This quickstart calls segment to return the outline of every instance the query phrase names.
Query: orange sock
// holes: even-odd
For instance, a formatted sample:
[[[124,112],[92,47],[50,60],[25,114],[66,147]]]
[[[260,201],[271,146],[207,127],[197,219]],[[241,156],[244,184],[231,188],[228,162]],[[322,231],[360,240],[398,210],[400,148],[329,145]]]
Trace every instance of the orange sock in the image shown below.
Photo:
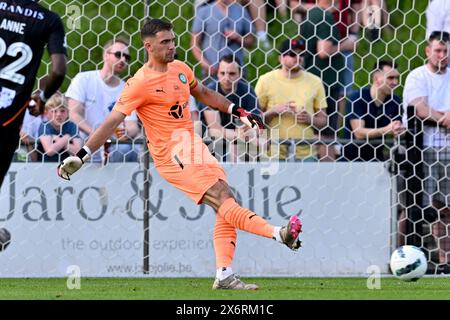
[[[254,234],[263,236],[269,238],[273,237],[274,226],[270,225],[267,221],[253,212],[247,209],[240,206],[233,198],[229,198],[223,202],[217,211],[217,214],[223,217],[226,222],[235,227],[241,230],[249,232]]]
[[[234,227],[227,222],[218,214],[216,214],[216,222],[214,230],[214,245],[216,260],[216,268],[227,267],[231,267],[236,245],[236,240],[237,236],[235,227]]]

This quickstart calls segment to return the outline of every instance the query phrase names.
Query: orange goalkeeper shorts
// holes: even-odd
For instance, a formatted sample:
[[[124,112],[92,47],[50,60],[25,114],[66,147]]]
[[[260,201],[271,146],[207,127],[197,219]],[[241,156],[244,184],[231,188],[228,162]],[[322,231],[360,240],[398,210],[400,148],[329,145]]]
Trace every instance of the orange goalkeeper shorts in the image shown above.
[[[216,183],[220,180],[227,181],[226,175],[223,169],[215,157],[211,155],[206,145],[202,143],[193,148],[183,155],[173,155],[172,161],[155,166],[160,175],[175,187],[183,192],[191,198],[196,204],[200,204],[205,193]]]

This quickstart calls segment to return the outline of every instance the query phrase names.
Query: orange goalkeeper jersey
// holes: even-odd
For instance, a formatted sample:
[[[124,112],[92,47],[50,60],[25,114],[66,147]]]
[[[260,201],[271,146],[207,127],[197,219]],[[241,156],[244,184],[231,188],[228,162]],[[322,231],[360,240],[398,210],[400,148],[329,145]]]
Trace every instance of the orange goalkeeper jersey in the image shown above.
[[[134,76],[128,80],[124,89],[118,101],[113,109],[128,115],[134,110],[144,125],[147,136],[149,148],[156,165],[163,164],[171,160],[171,153],[174,146],[179,140],[175,133],[182,131],[193,137],[194,133],[193,125],[188,104],[190,93],[190,89],[195,87],[197,83],[192,70],[184,63],[178,60],[168,64],[168,70],[165,72],[158,72],[151,70],[146,64],[138,70]]]

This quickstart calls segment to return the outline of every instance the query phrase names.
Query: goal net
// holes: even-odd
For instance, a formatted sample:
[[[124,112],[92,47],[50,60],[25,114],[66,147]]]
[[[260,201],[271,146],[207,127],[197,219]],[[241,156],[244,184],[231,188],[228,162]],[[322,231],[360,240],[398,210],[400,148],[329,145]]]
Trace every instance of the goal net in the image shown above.
[[[412,108],[404,117],[405,134],[397,137],[389,133],[371,138],[355,136],[349,119],[357,113],[350,96],[374,84],[374,64],[384,73],[382,62],[391,61],[399,74],[399,82],[393,91],[401,99],[406,78],[411,71],[425,63],[427,1],[341,1],[344,5],[328,17],[347,20],[335,20],[327,29],[315,27],[312,20],[315,1],[235,1],[227,16],[210,1],[161,0],[157,1],[125,0],[96,1],[42,0],[41,4],[61,15],[66,30],[68,55],[68,73],[60,92],[66,93],[79,72],[99,70],[104,66],[105,44],[112,39],[125,38],[129,43],[130,62],[120,77],[126,81],[146,62],[146,54],[140,39],[140,29],[147,18],[163,18],[173,23],[177,46],[177,58],[192,67],[199,81],[206,85],[216,85],[216,64],[204,64],[212,56],[218,59],[223,56],[221,49],[238,46],[230,51],[234,61],[241,58],[242,78],[248,82],[246,94],[260,99],[253,112],[264,112],[268,129],[258,136],[242,131],[242,123],[224,118],[192,98],[189,106],[197,132],[223,166],[237,201],[275,225],[285,225],[292,214],[298,214],[303,223],[302,248],[296,253],[273,241],[239,231],[233,269],[245,276],[366,276],[375,265],[381,274],[389,274],[389,256],[396,247],[406,244],[416,245],[426,253],[429,264],[428,273],[436,274],[442,271],[449,239],[448,216],[437,214],[428,201],[426,160],[422,141],[423,125]],[[176,277],[191,276],[212,277],[215,271],[213,239],[215,212],[205,205],[198,206],[159,176],[148,153],[140,120],[130,119],[136,126],[134,131],[125,125],[125,135],[117,134],[99,152],[96,157],[67,182],[56,176],[58,160],[49,161],[40,141],[39,128],[47,119],[28,117],[23,128],[23,137],[0,192],[0,227],[10,231],[11,243],[0,254],[0,276],[37,277],[65,276],[76,265],[84,276],[147,276]],[[276,82],[257,83],[267,74],[279,68],[290,53],[282,50],[283,42],[300,37],[305,41],[304,68],[322,82],[326,95],[313,103],[315,112],[323,105],[322,118],[314,116],[308,124],[299,114],[303,106],[294,104],[293,110],[280,112],[269,120],[267,112],[279,104],[285,104],[297,96],[315,100],[312,83],[304,82],[293,92],[286,88],[285,101],[277,100],[280,95]],[[314,70],[313,65],[320,55],[309,43],[321,43],[322,32],[330,32],[329,42],[335,46],[343,65]],[[36,83],[36,87],[51,68],[48,56],[44,56]],[[244,99],[231,75],[224,72],[235,91],[225,91],[225,95]],[[349,37],[350,49],[332,33],[343,28]],[[81,110],[89,104],[93,107],[106,108],[85,96]],[[365,124],[390,117],[384,110]],[[403,112],[402,102],[393,98],[389,102]],[[448,159],[437,159],[438,164],[445,170]],[[372,156],[360,161],[368,149]],[[332,135],[325,130],[334,124]],[[346,148],[353,149],[351,158]],[[289,49],[296,49],[291,40]]]

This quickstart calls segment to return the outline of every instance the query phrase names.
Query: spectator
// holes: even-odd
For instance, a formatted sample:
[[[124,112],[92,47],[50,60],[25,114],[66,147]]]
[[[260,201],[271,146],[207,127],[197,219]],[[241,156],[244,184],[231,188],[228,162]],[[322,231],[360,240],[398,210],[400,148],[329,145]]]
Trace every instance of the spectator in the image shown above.
[[[77,125],[80,131],[80,136],[85,140],[104,120],[111,110],[123,89],[126,83],[118,77],[128,69],[128,64],[131,58],[128,50],[129,42],[122,38],[118,38],[115,40],[111,40],[106,43],[103,49],[103,67],[99,70],[81,72],[74,77],[67,91],[66,95],[69,107],[71,120]],[[109,150],[103,150],[107,154],[109,151],[109,161],[137,161],[137,157],[138,150],[131,144],[113,144]],[[122,140],[131,139],[137,137],[140,132],[137,116],[134,112],[132,115],[126,118],[124,122],[116,131],[114,138],[117,140]],[[100,161],[102,154],[100,150],[93,158],[94,161]]]
[[[39,137],[38,149],[39,153],[38,160],[43,160],[46,162],[60,162],[70,155],[75,155],[82,145],[82,141],[77,135],[77,128],[75,124],[69,120],[69,115],[67,105],[63,96],[59,93],[55,93],[45,104],[46,114],[49,120],[41,123],[38,133]]]
[[[341,89],[340,96],[344,97],[348,97],[353,93],[354,75],[354,56],[357,46],[359,34],[358,12],[362,9],[361,0],[339,0],[334,2],[333,15],[337,25],[341,38],[339,45],[339,49],[344,58],[344,69],[343,69],[340,77]],[[341,99],[338,109],[340,114],[345,115],[345,109],[346,99]]]
[[[348,16],[351,16],[352,25],[352,29],[362,26],[368,28],[368,36],[370,40],[378,40],[380,36],[380,32],[383,27],[389,25],[389,14],[384,0],[335,0],[334,4],[337,10],[333,12],[335,20],[345,24]],[[296,21],[300,22],[305,18],[306,12],[314,6],[317,0],[291,0],[292,5],[297,8],[295,12]],[[347,32],[340,30],[342,39]],[[338,28],[342,28],[339,25]]]
[[[328,127],[319,133],[319,138],[332,141],[336,139],[336,132],[338,128],[339,119],[337,109],[338,102],[342,88],[342,81],[339,76],[344,67],[344,57],[339,51],[339,42],[341,38],[333,16],[331,12],[332,0],[317,0],[317,5],[311,8],[308,12],[307,18],[300,26],[300,31],[303,38],[306,39],[306,46],[307,50],[304,59],[304,65],[308,67],[306,70],[321,78],[324,83],[327,99],[327,112],[329,116],[329,120]],[[327,143],[323,145],[319,145],[319,156],[321,161],[331,161],[336,159],[336,151],[333,145]]]
[[[267,5],[269,5],[270,0],[239,0],[242,5],[247,7],[253,20],[255,26],[257,38],[259,43],[260,47],[265,50],[270,50],[272,47],[269,39],[267,33],[268,26],[267,25]],[[277,18],[283,20],[288,18],[288,1],[284,0],[274,0],[273,2],[276,10],[278,14]]]
[[[239,0],[239,2],[242,6],[247,8],[254,24],[259,46],[265,50],[271,50],[271,44],[267,32],[267,6],[270,1],[268,0]],[[285,19],[287,16],[287,4],[285,0],[273,0],[274,4],[277,10],[278,10],[279,18]],[[195,6],[197,7],[205,4],[215,2],[211,0],[195,0]]]
[[[32,116],[28,109],[26,110],[21,130],[20,131],[20,149],[16,151],[16,156],[22,156],[24,161],[37,161],[38,157],[37,149],[37,145],[39,136],[38,134],[40,125],[47,120],[45,105],[44,106],[42,114],[36,116]],[[44,87],[48,77],[46,76],[40,79],[37,85],[37,91],[41,91],[43,87]]]
[[[263,74],[258,81],[255,89],[261,108],[264,112],[265,122],[271,130],[278,130],[279,140],[284,141],[290,139],[314,139],[313,127],[317,129],[323,128],[327,123],[325,90],[322,81],[316,76],[302,69],[305,46],[301,39],[287,40],[283,42],[280,49],[281,53],[279,59],[282,68]],[[297,144],[295,152],[295,159],[305,161],[312,161],[317,160],[315,147],[310,144]],[[288,146],[284,144],[280,146],[280,159],[287,159],[288,153]],[[272,155],[276,152],[272,149]]]
[[[404,132],[404,128],[401,122],[401,99],[392,92],[399,85],[399,73],[392,61],[381,61],[375,63],[372,75],[372,85],[355,92],[350,97],[347,106],[349,113],[345,118],[346,138],[364,140],[365,143],[360,145],[351,143],[344,146],[343,151],[344,160],[355,161],[385,161],[384,150],[384,143],[374,144],[372,139],[382,139],[388,134],[398,135]]]
[[[203,126],[202,124],[200,112],[198,108],[198,104],[195,98],[191,95],[190,94],[189,101],[189,106],[190,110],[191,118],[194,124],[194,130],[198,135],[202,137],[203,135]]]
[[[389,26],[389,13],[388,13],[385,0],[364,0],[362,8],[360,12],[361,16],[361,23],[367,31],[366,34],[371,41],[375,41],[380,39],[381,35],[381,31],[385,26]]]
[[[447,0],[432,0],[428,6],[426,12],[427,23],[426,36],[429,37],[432,31],[443,31],[450,32],[450,2]]]
[[[232,264],[236,246],[236,229],[277,240],[294,250],[298,250],[301,244],[298,238],[302,225],[297,215],[293,215],[285,227],[269,225],[265,219],[249,210],[243,208],[237,203],[227,182],[227,178],[224,171],[217,161],[207,150],[206,146],[194,132],[188,106],[189,92],[197,99],[214,108],[234,115],[251,128],[264,129],[262,119],[247,112],[218,93],[208,89],[196,80],[193,72],[185,63],[174,59],[175,51],[175,36],[170,23],[159,19],[149,19],[140,31],[145,49],[149,57],[148,61],[127,84],[116,105],[103,124],[95,132],[75,157],[69,157],[57,168],[58,174],[61,178],[68,180],[105,141],[115,128],[131,111],[136,110],[143,123],[149,141],[148,145],[159,174],[171,184],[189,196],[197,204],[209,205],[217,212],[213,243],[216,255],[216,277],[212,288],[223,290],[256,290],[259,286],[252,284],[244,284],[232,270]],[[173,137],[180,133],[187,139],[184,143]],[[168,94],[157,94],[156,90],[163,87]],[[173,109],[169,117],[167,109]],[[174,83],[171,79],[179,80]]]
[[[244,48],[249,48],[254,45],[254,40],[252,25],[252,20],[246,8],[237,3],[232,0],[218,0],[215,2],[206,4],[198,7],[195,16],[192,28],[192,35],[191,42],[192,52],[195,58],[200,64],[202,68],[203,76],[207,82],[212,80],[209,77],[216,76],[217,72],[218,63],[221,57],[225,55],[233,54],[235,59],[241,63],[244,61]]]
[[[248,111],[253,113],[260,114],[259,108],[255,92],[249,83],[242,78],[241,70],[241,66],[233,57],[233,55],[225,55],[220,60],[218,70],[218,82],[209,83],[208,88],[218,92],[226,97],[235,104],[242,107]],[[230,142],[223,145],[223,152],[216,150],[216,155],[222,156],[222,160],[225,160],[228,153],[227,146],[229,147],[230,155],[232,161],[237,161],[237,148],[235,142],[239,139],[243,138],[246,130],[240,128],[236,119],[229,114],[224,113],[220,113],[214,110],[208,108],[203,104],[199,104],[199,108],[203,113],[210,136],[216,140]]]
[[[425,179],[424,184],[425,194],[424,205],[437,210],[437,220],[432,225],[432,233],[436,242],[439,260],[439,267],[448,272],[450,268],[450,202],[450,160],[450,74],[448,70],[448,47],[450,43],[449,33],[441,31],[433,31],[430,35],[425,51],[427,58],[426,64],[411,71],[406,80],[404,88],[404,107],[414,106],[416,115],[421,119],[425,120],[423,124],[423,142],[424,175]]]

